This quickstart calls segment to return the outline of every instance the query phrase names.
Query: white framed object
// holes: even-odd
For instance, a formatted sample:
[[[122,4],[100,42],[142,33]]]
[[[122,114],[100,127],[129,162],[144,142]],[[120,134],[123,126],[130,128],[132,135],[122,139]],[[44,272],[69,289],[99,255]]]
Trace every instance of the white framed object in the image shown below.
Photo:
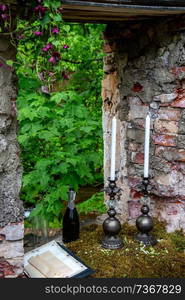
[[[77,257],[70,251],[66,247],[55,240],[52,241],[37,248],[26,253],[24,257],[24,270],[27,276],[31,278],[70,278],[74,277],[79,278],[86,277],[94,271],[87,266]]]

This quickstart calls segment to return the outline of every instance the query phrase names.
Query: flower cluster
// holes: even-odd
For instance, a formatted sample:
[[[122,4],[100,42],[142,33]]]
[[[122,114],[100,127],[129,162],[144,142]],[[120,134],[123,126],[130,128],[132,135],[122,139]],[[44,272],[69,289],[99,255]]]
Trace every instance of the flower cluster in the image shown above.
[[[61,15],[63,9],[61,6],[60,1],[56,0],[53,0],[52,3],[48,0],[35,0],[36,3],[34,7],[32,5],[28,6],[28,11],[29,19],[22,18],[26,21],[23,21],[24,26],[22,26],[15,31],[15,37],[20,44],[29,43],[33,52],[29,54],[32,55],[32,66],[37,66],[37,71],[36,73],[39,79],[45,87],[41,89],[45,94],[48,90],[47,85],[50,87],[52,83],[61,78],[66,80],[69,79],[69,72],[65,70],[61,70],[62,66],[62,52],[65,51],[65,52],[69,49],[69,45],[62,43],[62,37],[67,35],[66,34],[65,30],[63,30],[61,17],[56,17]],[[0,4],[0,26],[2,26],[3,30],[6,31],[10,29],[10,22],[14,13],[9,6],[10,5]],[[5,66],[0,61],[0,67]],[[18,13],[15,18],[19,18]]]
[[[7,5],[1,4],[0,7],[0,19],[3,19],[1,20],[5,21],[9,19],[8,9]]]

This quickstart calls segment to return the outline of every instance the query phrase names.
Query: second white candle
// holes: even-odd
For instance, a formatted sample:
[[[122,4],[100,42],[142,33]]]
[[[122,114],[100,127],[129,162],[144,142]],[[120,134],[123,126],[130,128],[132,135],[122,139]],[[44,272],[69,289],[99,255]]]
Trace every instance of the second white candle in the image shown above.
[[[116,128],[117,126],[116,119],[114,116],[112,120],[112,124],[111,141],[111,163],[110,178],[111,180],[115,180],[115,171],[116,155]]]
[[[148,114],[145,121],[145,136],[144,153],[144,177],[147,178],[148,178],[149,174],[149,152],[150,136],[150,118],[149,114]]]

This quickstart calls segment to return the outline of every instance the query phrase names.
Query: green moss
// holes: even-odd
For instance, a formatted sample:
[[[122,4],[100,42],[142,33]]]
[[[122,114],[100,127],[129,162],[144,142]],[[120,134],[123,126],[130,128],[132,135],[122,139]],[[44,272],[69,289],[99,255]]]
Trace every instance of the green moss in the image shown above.
[[[126,223],[122,226],[122,230],[120,234],[124,242],[124,246],[122,249],[112,250],[108,250],[101,247],[101,241],[104,235],[102,230],[102,226],[94,225],[84,226],[81,231],[80,239],[74,242],[67,244],[67,247],[75,253],[79,257],[90,267],[96,271],[92,276],[98,278],[121,278],[125,277],[132,278],[173,278],[171,277],[181,278],[185,277],[185,237],[182,231],[177,231],[173,233],[167,233],[165,230],[165,224],[157,222],[155,219],[155,228],[153,232],[158,240],[158,244],[153,247],[146,247],[134,240],[134,237],[137,232],[136,228]]]

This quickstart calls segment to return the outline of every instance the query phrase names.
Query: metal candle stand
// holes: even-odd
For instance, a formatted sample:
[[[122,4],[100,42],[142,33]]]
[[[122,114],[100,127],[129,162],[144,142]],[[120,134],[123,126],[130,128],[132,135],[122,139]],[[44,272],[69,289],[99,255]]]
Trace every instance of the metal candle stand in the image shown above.
[[[102,247],[108,249],[113,249],[111,250],[118,249],[124,246],[121,238],[118,235],[121,229],[121,224],[119,220],[115,217],[116,213],[114,206],[115,200],[119,200],[119,196],[121,189],[117,187],[116,182],[117,179],[113,180],[112,181],[109,177],[109,185],[103,189],[109,196],[110,198],[110,203],[108,212],[108,218],[105,219],[103,223],[103,228],[105,235],[105,236],[102,241]]]
[[[142,214],[137,218],[136,222],[136,226],[140,232],[136,235],[135,239],[140,242],[144,243],[144,244],[149,246],[150,245],[152,246],[156,244],[157,242],[156,238],[152,235],[149,232],[152,230],[153,226],[153,222],[152,217],[148,215],[149,211],[150,210],[148,205],[147,204],[143,204],[141,208],[141,210]],[[142,191],[144,195],[145,201],[148,197],[148,190],[149,180],[148,176],[146,179],[144,176],[142,183]]]

